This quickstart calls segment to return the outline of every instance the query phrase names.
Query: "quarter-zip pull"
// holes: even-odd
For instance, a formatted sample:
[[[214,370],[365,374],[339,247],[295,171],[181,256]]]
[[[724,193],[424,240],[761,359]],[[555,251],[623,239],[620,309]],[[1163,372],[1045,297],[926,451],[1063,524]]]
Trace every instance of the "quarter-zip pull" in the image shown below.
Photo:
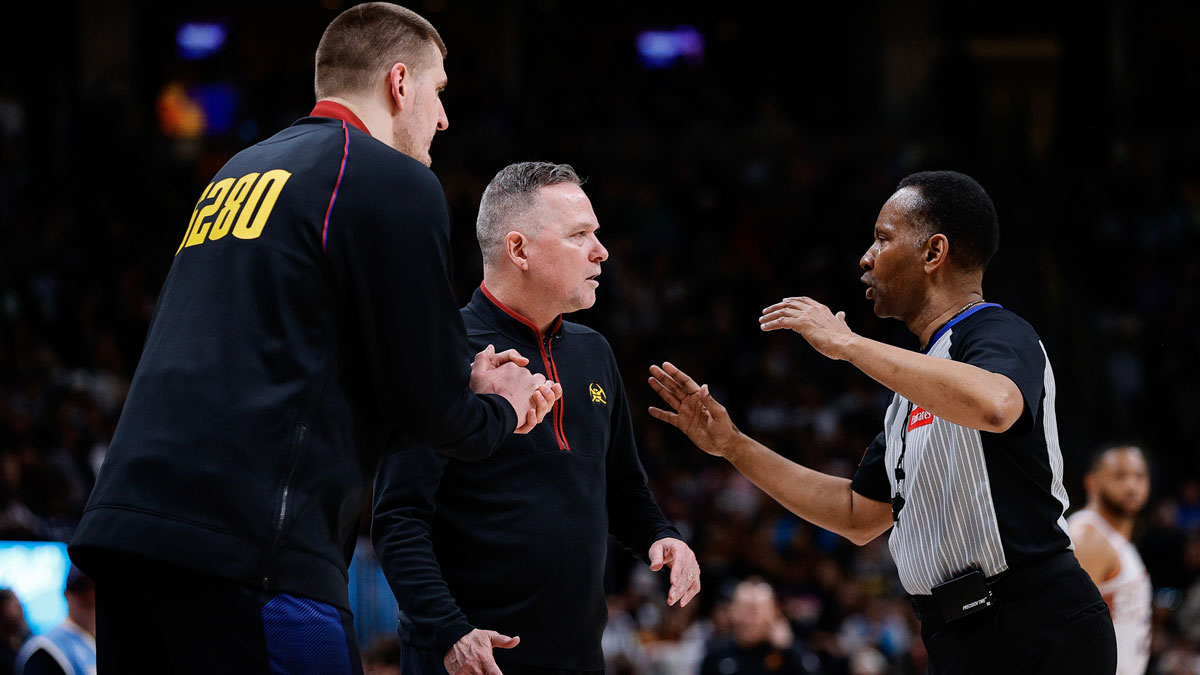
[[[489,291],[485,283],[480,283],[480,291],[493,305],[507,315],[528,328],[534,333],[545,368],[545,376],[547,380],[558,382],[562,384],[552,357],[551,348],[554,337],[553,332],[544,335],[540,327],[507,306]],[[570,451],[562,421],[565,405],[565,399],[559,399],[552,408],[552,426],[561,451]],[[559,316],[550,327],[552,331],[562,326],[562,320]]]
[[[570,451],[570,446],[567,440],[563,423],[565,400],[565,396],[557,401],[552,408],[552,419],[556,438],[561,451]],[[557,382],[562,385],[552,354],[552,346],[553,336],[548,334],[544,336],[540,336],[539,345],[542,350],[547,370],[547,378]]]

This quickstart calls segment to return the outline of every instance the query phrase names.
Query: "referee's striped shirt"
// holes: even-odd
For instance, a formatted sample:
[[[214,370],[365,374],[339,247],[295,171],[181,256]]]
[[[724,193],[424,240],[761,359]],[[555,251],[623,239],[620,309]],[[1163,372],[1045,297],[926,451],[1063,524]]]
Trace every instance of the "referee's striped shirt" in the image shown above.
[[[853,490],[868,498],[888,502],[898,492],[906,501],[888,541],[905,589],[912,595],[930,595],[932,587],[976,567],[990,578],[1015,565],[1072,547],[1063,515],[1069,502],[1062,481],[1062,462],[1054,408],[1055,386],[1052,368],[1037,334],[1025,320],[993,303],[975,306],[946,324],[935,334],[926,354],[968,363],[1008,377],[1018,386],[1026,405],[1021,417],[1008,431],[997,434],[967,428],[942,420],[897,393],[887,410],[883,432],[871,443],[853,480]],[[897,482],[896,464],[902,461],[904,479]]]

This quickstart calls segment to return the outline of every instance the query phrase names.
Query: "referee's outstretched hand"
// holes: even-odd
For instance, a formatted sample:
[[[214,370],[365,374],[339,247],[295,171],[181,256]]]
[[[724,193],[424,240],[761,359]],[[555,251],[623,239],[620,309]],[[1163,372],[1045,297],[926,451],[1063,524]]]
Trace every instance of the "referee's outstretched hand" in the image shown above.
[[[654,407],[648,408],[651,416],[668,423],[683,431],[695,445],[705,452],[717,456],[725,457],[732,449],[740,433],[731,420],[725,407],[709,394],[708,385],[698,385],[692,378],[669,362],[664,362],[661,367],[651,365],[649,383],[652,388],[672,410],[668,411]]]
[[[474,629],[459,639],[444,657],[443,663],[449,675],[502,675],[492,654],[493,647],[511,649],[519,644],[520,637],[509,637],[490,630]]]
[[[847,339],[854,335],[845,321],[845,312],[832,313],[828,307],[808,297],[788,297],[764,309],[759,320],[761,331],[792,330],[800,334],[816,349],[826,357],[839,360],[843,359],[842,348],[846,346]]]

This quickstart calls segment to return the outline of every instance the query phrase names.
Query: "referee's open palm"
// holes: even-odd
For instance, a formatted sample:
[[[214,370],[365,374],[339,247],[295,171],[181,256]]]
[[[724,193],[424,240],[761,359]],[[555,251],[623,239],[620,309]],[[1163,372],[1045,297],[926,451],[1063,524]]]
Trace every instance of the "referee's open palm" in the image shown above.
[[[648,409],[651,416],[671,424],[684,432],[695,445],[705,452],[717,456],[724,456],[740,433],[731,420],[725,407],[712,397],[706,385],[698,385],[692,378],[669,362],[664,362],[662,366],[650,366],[649,385],[675,412],[652,407]]]
[[[826,306],[806,296],[786,297],[779,302],[764,309],[759,320],[761,330],[765,332],[780,330],[791,330],[798,333],[825,357],[839,360],[845,358],[841,351],[844,338],[852,334],[845,320],[845,312],[834,313]]]

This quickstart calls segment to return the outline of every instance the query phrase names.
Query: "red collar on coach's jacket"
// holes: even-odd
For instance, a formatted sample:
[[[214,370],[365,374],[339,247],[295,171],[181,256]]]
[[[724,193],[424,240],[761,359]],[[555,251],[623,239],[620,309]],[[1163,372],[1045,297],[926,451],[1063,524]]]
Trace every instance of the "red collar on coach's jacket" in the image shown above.
[[[538,344],[542,338],[546,336],[533,322],[505,304],[491,293],[484,283],[480,283],[479,291],[489,301],[485,303],[472,303],[476,308],[483,311],[485,320],[500,331],[522,341],[530,341],[534,344]],[[552,323],[548,334],[551,339],[558,340],[562,337],[563,320],[560,314]]]

